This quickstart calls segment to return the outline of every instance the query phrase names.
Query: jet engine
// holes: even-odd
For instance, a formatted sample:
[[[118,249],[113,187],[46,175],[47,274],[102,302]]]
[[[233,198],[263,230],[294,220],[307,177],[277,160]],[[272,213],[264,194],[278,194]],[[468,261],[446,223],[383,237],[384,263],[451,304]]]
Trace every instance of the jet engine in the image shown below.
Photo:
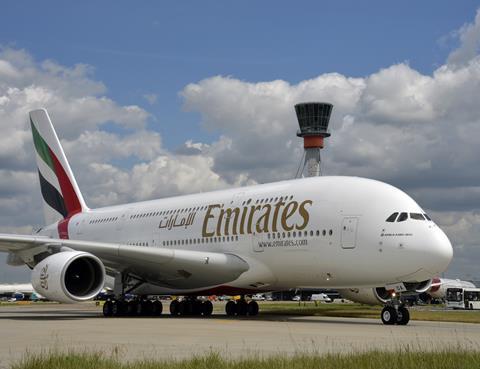
[[[36,265],[32,272],[32,284],[36,292],[50,300],[66,303],[80,302],[94,298],[100,292],[104,285],[105,275],[105,269],[103,263],[95,256],[87,252],[71,251],[64,251],[49,256]]]
[[[362,288],[340,289],[338,291],[342,297],[355,302],[370,305],[383,305],[391,299],[391,293],[384,288],[386,287],[377,287],[375,288]],[[405,287],[407,291],[401,293],[404,295],[420,294],[428,290],[432,283],[432,279],[417,283],[404,283]]]

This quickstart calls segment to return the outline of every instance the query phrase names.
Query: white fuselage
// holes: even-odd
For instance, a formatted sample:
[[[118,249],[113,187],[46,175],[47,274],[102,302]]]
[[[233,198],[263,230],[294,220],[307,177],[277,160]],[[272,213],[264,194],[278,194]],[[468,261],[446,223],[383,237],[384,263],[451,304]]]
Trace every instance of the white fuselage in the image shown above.
[[[214,286],[203,291],[226,293],[238,290],[261,291],[303,287],[317,287],[340,288],[378,286],[395,282],[418,282],[432,278],[446,269],[452,257],[452,246],[442,230],[431,221],[409,219],[402,222],[386,222],[387,217],[394,212],[424,213],[416,202],[399,189],[381,182],[353,177],[316,177],[157,200],[98,209],[74,215],[68,224],[68,238],[73,239],[153,247],[229,253],[237,255],[249,264],[250,269],[228,285]],[[202,292],[194,289],[180,291],[157,284],[153,272],[151,278],[135,292],[147,294]],[[41,231],[51,237],[59,237],[55,224]]]

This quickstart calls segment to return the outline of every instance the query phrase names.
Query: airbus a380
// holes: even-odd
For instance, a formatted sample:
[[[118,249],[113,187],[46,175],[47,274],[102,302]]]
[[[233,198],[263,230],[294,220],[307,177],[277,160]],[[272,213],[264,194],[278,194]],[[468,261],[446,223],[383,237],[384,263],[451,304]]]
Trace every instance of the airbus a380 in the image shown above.
[[[159,300],[149,300],[147,296],[176,295],[186,297],[170,303],[170,314],[200,314],[206,316],[212,313],[212,304],[196,298],[212,294],[239,294],[243,296],[269,291],[311,287],[342,288],[384,286],[402,291],[415,290],[430,285],[432,278],[445,270],[452,259],[452,247],[447,237],[412,198],[397,188],[375,180],[353,177],[321,177],[301,179],[94,209],[89,209],[86,205],[47,112],[41,109],[29,113],[47,225],[34,235],[0,235],[0,250],[9,253],[8,263],[12,265],[27,264],[32,270],[32,284],[39,293],[49,299],[61,302],[79,302],[91,299],[103,288],[106,273],[115,277],[115,299],[107,302],[102,309],[106,316],[141,313],[158,314],[163,310]],[[381,311],[384,324],[408,324],[409,315],[405,306],[390,304]],[[227,315],[257,315],[258,303],[243,298],[225,305]],[[126,293],[144,297],[130,302],[125,300]]]

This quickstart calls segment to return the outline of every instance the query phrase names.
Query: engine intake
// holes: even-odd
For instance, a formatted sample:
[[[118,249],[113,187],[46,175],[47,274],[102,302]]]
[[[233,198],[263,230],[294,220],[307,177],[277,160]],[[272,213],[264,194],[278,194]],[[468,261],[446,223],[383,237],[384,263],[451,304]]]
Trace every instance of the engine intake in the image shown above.
[[[90,300],[98,294],[104,286],[105,276],[105,269],[103,263],[95,256],[89,253],[76,251],[65,251],[49,256],[36,265],[32,272],[32,284],[35,290],[40,294],[51,300],[67,303],[77,302]]]

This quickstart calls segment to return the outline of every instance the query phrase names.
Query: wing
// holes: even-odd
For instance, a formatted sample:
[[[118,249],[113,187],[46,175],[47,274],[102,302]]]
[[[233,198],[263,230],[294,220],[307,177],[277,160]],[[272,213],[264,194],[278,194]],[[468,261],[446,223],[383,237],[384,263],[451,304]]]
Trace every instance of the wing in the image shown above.
[[[148,247],[75,240],[54,239],[41,236],[32,236],[0,234],[0,251],[13,253],[15,257],[32,266],[48,255],[67,249],[88,252],[100,258],[108,270],[129,273],[144,281],[160,286],[183,289],[204,287],[226,283],[235,280],[243,273],[249,269],[249,264],[235,254]]]

